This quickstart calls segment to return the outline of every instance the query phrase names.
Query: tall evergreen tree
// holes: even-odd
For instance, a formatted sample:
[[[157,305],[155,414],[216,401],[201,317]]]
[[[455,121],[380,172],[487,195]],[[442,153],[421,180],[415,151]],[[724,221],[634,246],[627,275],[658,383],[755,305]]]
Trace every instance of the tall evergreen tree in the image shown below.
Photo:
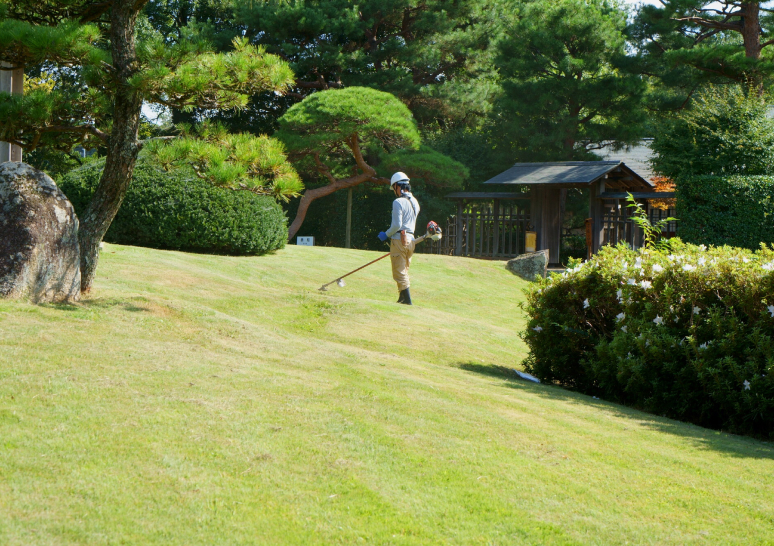
[[[659,6],[648,5],[642,6],[631,29],[631,35],[638,43],[644,72],[658,76],[669,86],[686,88],[689,94],[707,80],[743,82],[753,83],[761,92],[764,80],[774,73],[774,61],[763,53],[774,44],[774,10],[770,1],[748,0],[663,0]]]
[[[591,157],[594,150],[610,143],[627,144],[640,138],[644,115],[641,106],[645,85],[641,77],[622,71],[617,64],[626,54],[625,13],[611,0],[536,0],[518,5],[505,25],[504,35],[499,44],[498,63],[502,77],[503,94],[494,111],[492,136],[506,162],[518,159],[535,161],[585,159]]]
[[[41,87],[23,96],[0,93],[0,140],[16,144],[28,151],[43,146],[67,150],[77,143],[89,146],[100,144],[106,148],[106,163],[100,183],[80,223],[81,274],[83,291],[88,291],[92,285],[99,255],[99,244],[118,210],[131,180],[136,159],[145,142],[137,138],[143,100],[181,109],[203,107],[212,109],[244,107],[250,95],[267,90],[283,93],[294,80],[292,71],[286,63],[241,39],[233,41],[233,50],[224,54],[214,53],[210,44],[192,31],[186,31],[186,39],[170,42],[151,32],[137,41],[137,18],[148,0],[13,0],[0,0],[0,60],[15,69],[48,63],[57,68],[78,71],[85,86],[76,93],[72,87],[48,89]],[[277,176],[260,168],[260,142],[249,145],[231,142],[233,152],[216,158],[220,165],[208,164],[202,175],[225,185],[271,194],[298,193],[299,185],[296,175]]]
[[[248,37],[288,61],[296,74],[296,79],[290,96],[300,100],[317,90],[337,89],[349,86],[366,86],[389,92],[397,96],[409,107],[421,125],[433,122],[463,122],[472,112],[485,112],[490,89],[488,76],[492,75],[488,46],[496,16],[491,7],[496,3],[492,0],[258,0],[239,4],[236,10],[236,21],[245,27]]]

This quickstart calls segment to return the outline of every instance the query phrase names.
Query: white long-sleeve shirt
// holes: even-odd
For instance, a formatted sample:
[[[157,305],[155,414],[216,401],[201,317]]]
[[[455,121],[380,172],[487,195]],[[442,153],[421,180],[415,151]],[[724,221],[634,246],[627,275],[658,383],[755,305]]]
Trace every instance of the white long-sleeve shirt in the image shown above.
[[[392,239],[400,239],[400,231],[405,230],[414,234],[416,222],[420,209],[419,203],[410,192],[404,192],[402,197],[395,199],[393,203],[391,227],[385,233]]]

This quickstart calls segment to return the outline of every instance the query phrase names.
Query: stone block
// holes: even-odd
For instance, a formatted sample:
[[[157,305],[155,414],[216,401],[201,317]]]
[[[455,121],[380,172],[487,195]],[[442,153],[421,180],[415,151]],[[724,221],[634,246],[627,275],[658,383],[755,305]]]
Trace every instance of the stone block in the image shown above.
[[[538,277],[542,278],[546,278],[549,259],[549,250],[546,249],[531,253],[522,254],[513,259],[509,260],[505,267],[514,274],[529,281],[535,281]]]
[[[11,298],[28,298],[36,303],[74,301],[80,298],[80,256],[78,238],[78,219],[70,202],[48,175],[22,162],[5,162],[0,165],[0,297]]]

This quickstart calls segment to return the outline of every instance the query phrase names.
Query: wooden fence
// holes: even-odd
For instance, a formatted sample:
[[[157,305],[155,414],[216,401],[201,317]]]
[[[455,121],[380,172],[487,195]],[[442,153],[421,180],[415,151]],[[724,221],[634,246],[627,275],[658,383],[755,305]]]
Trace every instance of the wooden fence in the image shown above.
[[[442,240],[437,242],[425,242],[417,247],[417,252],[483,258],[510,258],[525,252],[525,233],[529,225],[529,215],[524,208],[516,205],[507,205],[501,208],[470,208],[461,214],[449,217]]]
[[[603,216],[604,236],[603,245],[615,245],[624,241],[634,248],[640,248],[643,243],[643,232],[632,220],[632,209],[625,207],[618,208],[614,206],[606,209]],[[649,218],[652,224],[656,224],[663,219],[676,216],[673,208],[666,210],[651,208],[648,212]],[[668,238],[676,236],[677,230],[677,222],[668,222],[661,234]]]
[[[530,217],[524,206],[509,205],[501,208],[485,207],[469,208],[460,215],[450,216],[445,224],[442,241],[427,241],[417,246],[416,252],[423,253],[465,256],[464,257],[509,259],[525,252],[525,233],[530,226]],[[643,243],[642,230],[631,220],[631,209],[624,206],[618,207],[614,205],[605,208],[603,216],[604,236],[603,245],[615,245],[624,241],[634,248],[640,248]],[[650,220],[654,224],[665,218],[675,216],[674,209],[664,210],[652,208],[648,212]],[[663,237],[674,237],[677,232],[677,222],[669,222],[663,231]],[[570,234],[562,231],[562,239]]]

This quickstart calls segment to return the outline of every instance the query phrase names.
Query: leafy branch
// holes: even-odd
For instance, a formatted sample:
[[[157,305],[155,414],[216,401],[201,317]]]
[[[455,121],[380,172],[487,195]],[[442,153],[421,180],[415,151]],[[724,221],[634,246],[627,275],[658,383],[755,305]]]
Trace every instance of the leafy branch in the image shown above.
[[[627,193],[627,207],[633,208],[632,221],[643,230],[644,237],[645,241],[644,248],[661,252],[669,252],[671,248],[670,240],[663,237],[663,231],[669,222],[679,221],[673,217],[669,217],[661,220],[655,224],[652,223],[642,204],[636,201],[631,193]]]

